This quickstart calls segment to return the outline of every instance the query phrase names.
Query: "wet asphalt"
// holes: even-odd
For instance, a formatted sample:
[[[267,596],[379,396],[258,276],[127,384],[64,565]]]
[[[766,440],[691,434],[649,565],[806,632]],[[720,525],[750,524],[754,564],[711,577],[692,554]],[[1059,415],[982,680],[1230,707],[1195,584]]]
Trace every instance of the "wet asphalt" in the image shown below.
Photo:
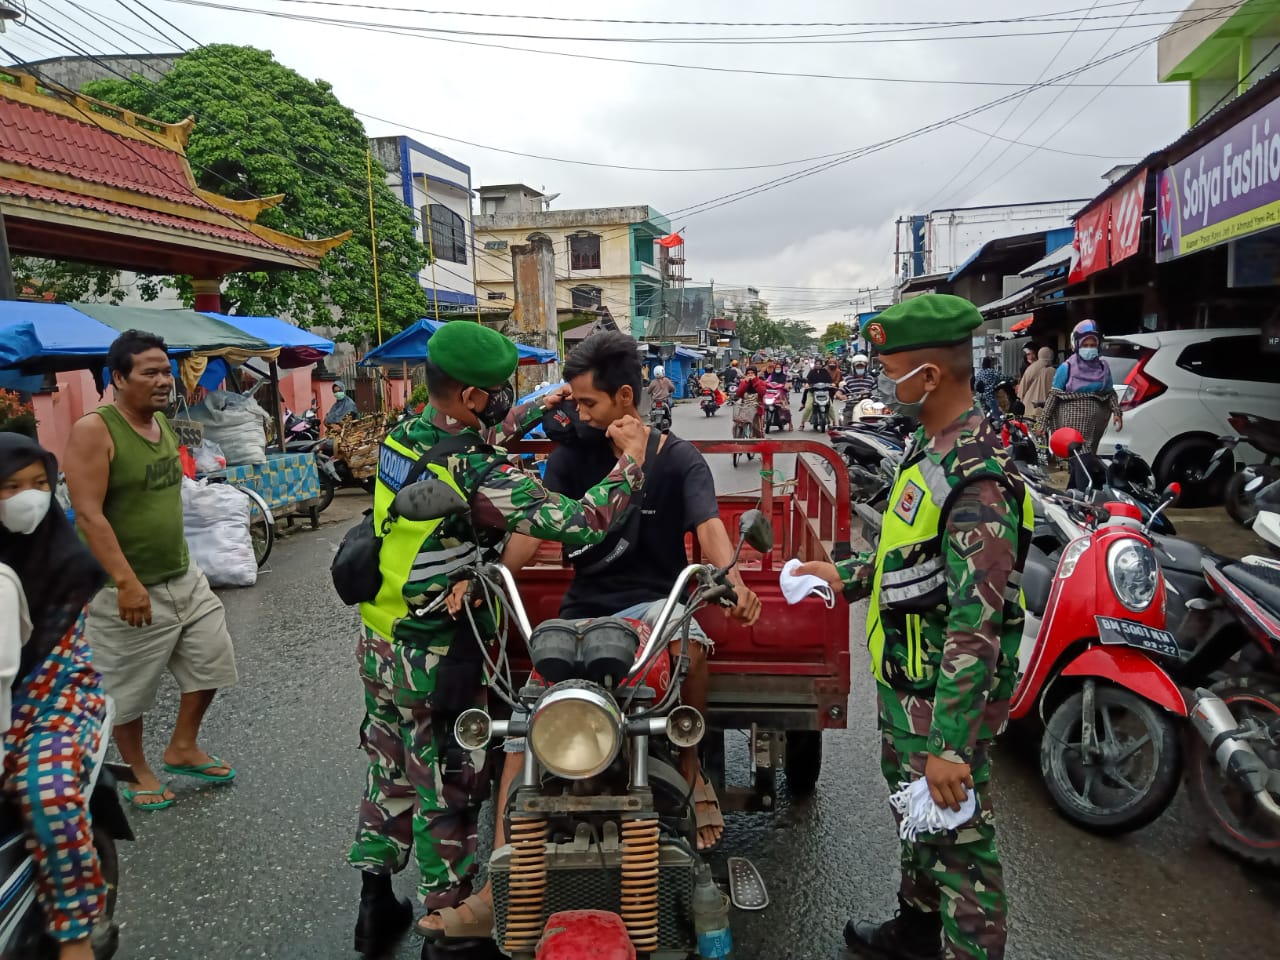
[[[327,569],[343,531],[366,504],[354,491],[341,494],[318,531],[302,529],[279,541],[256,587],[223,592],[242,682],[218,697],[205,723],[203,745],[238,768],[237,782],[221,788],[172,779],[179,802],[167,811],[130,814],[138,841],[123,845],[118,917],[123,927],[119,957],[129,960],[348,960],[359,878],[344,862],[365,772],[357,736],[362,704],[353,666],[357,617],[334,596]],[[1058,818],[1040,781],[1034,738],[1009,736],[995,756],[995,794],[1011,909],[1010,960],[1188,960],[1226,955],[1272,956],[1280,939],[1280,880],[1248,871],[1207,843],[1181,793],[1163,817],[1144,830],[1119,839],[1094,838]],[[752,857],[770,887],[772,904],[762,913],[733,916],[736,960],[801,960],[842,957],[840,930],[849,916],[886,917],[894,906],[897,846],[878,768],[872,686],[860,637],[864,608],[855,607],[850,618],[854,669],[848,729],[826,734],[823,772],[813,797],[794,802],[783,787],[778,810],[768,814],[731,814],[720,854]],[[674,430],[689,438],[727,438],[732,424],[726,411],[707,421],[693,405],[679,405]],[[176,709],[176,689],[168,682],[148,722],[149,750],[156,765]],[[753,468],[710,457],[719,491],[746,489],[756,479]],[[730,735],[729,778],[746,783],[746,736]],[[396,880],[399,891],[412,894],[417,874],[412,866]],[[394,956],[399,960],[418,957],[420,942],[409,938]]]

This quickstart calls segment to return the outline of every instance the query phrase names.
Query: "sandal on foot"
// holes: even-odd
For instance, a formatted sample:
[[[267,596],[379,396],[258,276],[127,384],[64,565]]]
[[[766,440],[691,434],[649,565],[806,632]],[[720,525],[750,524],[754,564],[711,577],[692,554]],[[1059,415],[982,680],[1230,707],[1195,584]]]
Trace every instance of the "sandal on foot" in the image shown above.
[[[236,770],[216,757],[210,754],[210,761],[202,764],[186,765],[178,765],[165,763],[161,766],[164,771],[175,775],[184,776],[212,783],[227,783],[233,781],[237,774]],[[216,768],[225,768],[228,772],[224,774],[211,774],[206,771]]]
[[[418,934],[428,941],[437,942],[447,940],[492,939],[494,929],[494,914],[492,905],[477,894],[464,899],[459,906],[466,905],[470,910],[474,919],[465,921],[457,908],[449,907],[430,912],[427,916],[438,915],[444,923],[443,928],[427,928],[422,926],[421,919],[415,926]]]
[[[699,841],[698,852],[703,853],[712,851],[718,847],[724,835],[725,823],[718,798],[714,790],[705,777],[701,777],[692,795],[694,805],[695,823],[699,836],[703,829],[719,827],[721,832],[719,837],[711,843],[704,846]]]
[[[166,790],[163,786],[160,790],[133,790],[127,787],[122,787],[122,794],[127,802],[135,809],[145,811],[156,811],[166,809],[174,805],[176,798],[164,798]],[[165,799],[158,802],[137,802],[138,797],[160,797]]]

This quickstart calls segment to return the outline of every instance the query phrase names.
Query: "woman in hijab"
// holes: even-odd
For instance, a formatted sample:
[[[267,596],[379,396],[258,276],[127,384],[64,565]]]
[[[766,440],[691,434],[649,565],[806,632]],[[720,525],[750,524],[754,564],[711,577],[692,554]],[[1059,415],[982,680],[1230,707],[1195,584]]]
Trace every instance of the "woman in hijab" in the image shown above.
[[[1039,419],[1051,389],[1056,371],[1053,362],[1053,350],[1047,346],[1040,348],[1036,358],[1026,370],[1020,382],[1018,392],[1028,415]]]
[[[1046,429],[1051,431],[1065,426],[1074,428],[1082,434],[1088,451],[1095,452],[1106,429],[1109,416],[1113,418],[1116,430],[1122,429],[1122,413],[1115,390],[1109,365],[1100,356],[1101,334],[1094,320],[1086,320],[1076,325],[1071,334],[1073,355],[1057,369],[1045,408],[1043,422]]]
[[[93,668],[84,632],[85,606],[105,581],[105,574],[51,497],[58,470],[55,458],[25,435],[0,432],[0,729],[7,728],[3,735],[3,771],[0,788],[19,809],[27,832],[27,848],[36,863],[37,896],[50,936],[59,946],[59,960],[94,960],[90,935],[105,906],[106,888],[94,846],[86,791],[93,757],[100,743],[105,706],[99,673]]]

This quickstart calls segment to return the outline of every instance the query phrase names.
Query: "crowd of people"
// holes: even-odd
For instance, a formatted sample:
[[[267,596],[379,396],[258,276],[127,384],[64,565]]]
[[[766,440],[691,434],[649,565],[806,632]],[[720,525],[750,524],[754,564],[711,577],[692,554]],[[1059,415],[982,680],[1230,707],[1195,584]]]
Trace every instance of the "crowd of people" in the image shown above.
[[[365,709],[360,738],[370,762],[348,858],[363,882],[354,943],[366,957],[380,956],[413,922],[413,905],[393,893],[390,879],[416,855],[424,914],[417,927],[426,939],[490,936],[494,920],[491,888],[476,889],[479,806],[498,777],[497,844],[503,840],[501,807],[525,746],[511,741],[500,772],[450,739],[454,717],[485,700],[482,663],[459,618],[468,590],[451,576],[465,557],[485,556],[520,570],[546,540],[564,544],[575,575],[559,611],[567,619],[618,615],[652,623],[685,559],[685,535],[693,534],[706,561],[727,567],[733,554],[707,464],[691,443],[640,420],[641,397],[666,403],[676,391],[660,368],[645,382],[635,340],[620,333],[598,333],[575,348],[564,364],[565,385],[518,407],[510,383],[518,359],[513,342],[478,324],[454,323],[433,335],[425,362],[429,401],[421,414],[398,422],[384,441],[369,527],[380,541],[373,566],[346,573],[360,581],[359,678]],[[114,742],[133,775],[122,793],[135,812],[158,813],[177,803],[144,750],[143,727],[165,673],[173,675],[181,694],[177,717],[160,760],[162,772],[223,786],[236,779],[235,767],[201,747],[199,730],[217,694],[239,680],[224,611],[184,543],[178,440],[165,414],[175,386],[166,344],[153,334],[129,330],[114,343],[107,358],[114,398],[74,425],[63,464],[79,536],[53,496],[59,465],[34,439],[0,433],[0,730],[3,734],[3,791],[19,807],[37,865],[39,902],[62,960],[90,960],[89,936],[108,895],[94,848],[86,794],[92,757],[104,736],[108,696],[115,706]],[[981,318],[967,301],[930,295],[888,310],[862,331],[876,346],[879,369],[863,354],[796,365],[773,359],[698,374],[698,387],[756,404],[802,372],[807,386],[802,424],[812,414],[811,390],[825,384],[855,398],[881,395],[923,429],[898,476],[917,485],[901,530],[885,519],[888,551],[806,568],[848,597],[868,594],[885,570],[899,580],[927,558],[951,611],[968,625],[956,642],[952,615],[897,606],[886,590],[871,638],[889,782],[924,776],[939,805],[953,806],[974,792],[979,808],[972,822],[948,842],[904,841],[901,913],[877,928],[851,923],[845,939],[895,955],[928,955],[941,936],[960,956],[999,957],[1004,935],[1004,896],[988,788],[990,744],[1007,719],[1011,658],[1021,635],[1021,611],[1004,596],[1028,514],[986,418],[1017,403],[1045,430],[1066,422],[1096,444],[1110,417],[1119,428],[1122,415],[1096,323],[1075,326],[1070,359],[1055,366],[1053,349],[1029,345],[1013,396],[999,397],[1003,377],[993,361],[973,370],[969,335]],[[470,504],[469,517],[410,524],[389,512],[395,494],[427,469],[448,483]],[[495,442],[522,435],[570,400],[576,416],[540,477],[513,468]],[[680,754],[702,850],[718,843],[725,826],[718,798],[691,747]],[[681,701],[706,709],[710,641],[697,629]],[[750,626],[760,614],[760,600],[731,572],[738,599],[730,615]]]

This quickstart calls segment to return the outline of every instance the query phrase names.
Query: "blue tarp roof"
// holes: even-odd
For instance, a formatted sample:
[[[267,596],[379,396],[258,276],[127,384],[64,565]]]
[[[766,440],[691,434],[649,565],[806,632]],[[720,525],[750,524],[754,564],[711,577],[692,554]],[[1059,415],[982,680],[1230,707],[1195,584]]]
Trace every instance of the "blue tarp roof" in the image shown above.
[[[443,326],[443,322],[421,319],[384,343],[368,352],[360,362],[361,366],[398,366],[404,364],[412,366],[423,363],[427,356],[427,342],[434,333]],[[558,357],[555,351],[532,347],[522,344],[517,344],[520,365],[556,362]],[[475,322],[467,320],[458,320],[452,322]]]
[[[49,372],[93,368],[95,360],[105,357],[112,342],[119,336],[120,330],[89,315],[88,310],[114,314],[108,306],[90,305],[83,311],[75,305],[26,301],[0,301],[0,386],[29,390],[38,389],[41,377],[21,374],[18,367]],[[281,364],[287,367],[305,365],[332,351],[334,343],[274,318],[187,313],[187,323],[204,328],[192,333],[200,342],[177,342],[173,331],[182,329],[181,311],[153,311],[164,331],[172,356],[182,356],[196,349],[209,349],[218,345],[206,341],[221,328],[231,338],[236,334],[197,318],[204,316],[233,328],[240,335],[237,346],[281,348]],[[136,308],[123,308],[121,315],[134,323],[146,323],[136,319],[147,312]]]
[[[681,345],[677,345],[675,352],[675,357],[699,361],[702,361],[706,359],[703,353]]]

